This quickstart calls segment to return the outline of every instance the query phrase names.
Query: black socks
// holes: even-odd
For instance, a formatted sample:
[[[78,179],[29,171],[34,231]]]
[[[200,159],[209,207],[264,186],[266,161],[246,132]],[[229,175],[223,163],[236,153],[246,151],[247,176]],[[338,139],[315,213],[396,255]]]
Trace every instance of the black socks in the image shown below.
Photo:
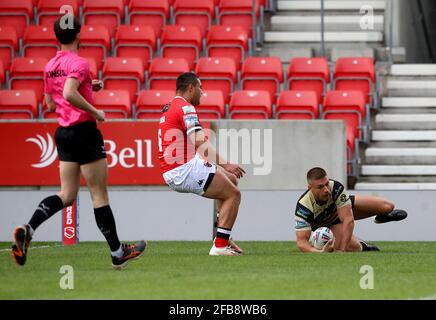
[[[29,224],[35,231],[42,223],[48,219],[57,212],[64,208],[64,205],[60,197],[56,195],[53,195],[42,200],[29,222]]]

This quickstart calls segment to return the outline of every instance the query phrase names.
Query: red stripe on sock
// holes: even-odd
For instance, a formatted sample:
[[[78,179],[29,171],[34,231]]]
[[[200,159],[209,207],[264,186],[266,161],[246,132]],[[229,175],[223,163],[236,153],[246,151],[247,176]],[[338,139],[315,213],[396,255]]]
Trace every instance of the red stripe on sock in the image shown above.
[[[227,239],[222,238],[218,237],[216,237],[214,243],[216,247],[220,248],[228,246],[228,244],[229,240]]]

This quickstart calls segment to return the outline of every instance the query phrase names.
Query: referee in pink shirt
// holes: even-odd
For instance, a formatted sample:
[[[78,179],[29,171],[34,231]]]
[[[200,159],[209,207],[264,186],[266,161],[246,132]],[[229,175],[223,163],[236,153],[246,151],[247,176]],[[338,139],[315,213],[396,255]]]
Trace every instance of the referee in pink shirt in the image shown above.
[[[84,58],[78,56],[77,51],[79,46],[81,25],[78,19],[68,15],[58,19],[54,24],[54,30],[57,39],[61,45],[61,50],[47,63],[44,74],[45,90],[45,98],[49,111],[57,111],[59,126],[56,131],[55,138],[60,164],[61,191],[57,195],[53,195],[42,200],[29,222],[25,225],[19,226],[14,230],[14,237],[15,243],[12,248],[12,256],[18,265],[25,265],[28,248],[34,232],[43,222],[65,207],[70,206],[76,198],[80,185],[80,179],[81,173],[86,181],[91,194],[96,222],[98,227],[108,242],[111,251],[112,265],[115,269],[120,269],[126,266],[129,261],[142,255],[146,247],[146,241],[141,241],[135,244],[121,244],[118,238],[115,221],[108,199],[107,182],[108,167],[102,134],[98,128],[96,121],[105,121],[105,113],[93,107],[92,91],[99,91],[102,87],[101,81],[91,79],[88,61]]]

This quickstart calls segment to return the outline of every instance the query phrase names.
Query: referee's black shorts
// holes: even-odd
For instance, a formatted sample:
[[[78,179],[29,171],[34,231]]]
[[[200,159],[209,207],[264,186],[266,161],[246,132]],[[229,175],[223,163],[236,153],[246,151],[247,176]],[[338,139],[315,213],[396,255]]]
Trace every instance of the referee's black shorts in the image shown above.
[[[93,162],[106,157],[106,152],[104,146],[104,141],[102,135],[95,122],[87,122],[67,127],[58,127],[55,134],[55,138],[59,159],[60,161],[71,162],[75,162],[81,165]]]

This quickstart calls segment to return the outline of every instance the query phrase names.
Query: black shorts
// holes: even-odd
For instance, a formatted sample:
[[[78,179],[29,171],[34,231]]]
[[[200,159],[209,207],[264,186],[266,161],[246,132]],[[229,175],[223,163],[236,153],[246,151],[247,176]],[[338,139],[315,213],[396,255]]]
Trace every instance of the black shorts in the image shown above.
[[[55,138],[59,159],[61,161],[78,163],[81,165],[93,162],[99,159],[106,158],[106,152],[104,146],[104,141],[102,135],[95,122],[87,122],[67,127],[58,127],[55,134]]]
[[[330,228],[331,226],[341,223],[341,221],[339,217],[337,217],[334,221],[329,224],[324,227],[326,227]],[[351,202],[351,206],[353,210],[354,209],[355,197],[354,195],[350,195],[349,197]],[[312,227],[312,231],[315,231],[317,228]]]

